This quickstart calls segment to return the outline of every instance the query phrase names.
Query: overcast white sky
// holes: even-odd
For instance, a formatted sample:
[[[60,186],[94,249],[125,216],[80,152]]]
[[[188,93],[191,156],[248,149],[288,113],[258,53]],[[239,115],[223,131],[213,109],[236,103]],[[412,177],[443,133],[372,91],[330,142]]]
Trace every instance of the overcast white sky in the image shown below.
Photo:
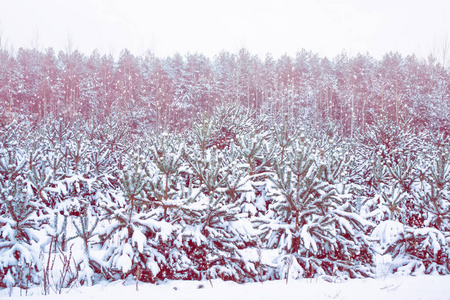
[[[263,57],[269,52],[276,57],[285,53],[292,55],[303,48],[331,58],[345,50],[351,55],[368,52],[377,58],[390,51],[397,51],[405,55],[413,53],[423,58],[432,52],[441,49],[446,37],[450,40],[450,0],[444,0],[296,0],[159,0],[155,1],[129,0],[0,0],[0,30],[3,47],[13,48],[38,46],[40,50],[51,46],[57,51],[66,49],[69,39],[73,44],[74,48],[89,55],[96,48],[102,53],[118,55],[122,49],[127,48],[138,56],[148,49],[163,57],[178,52],[182,54],[199,52],[211,57],[223,50],[234,52],[243,47]]]

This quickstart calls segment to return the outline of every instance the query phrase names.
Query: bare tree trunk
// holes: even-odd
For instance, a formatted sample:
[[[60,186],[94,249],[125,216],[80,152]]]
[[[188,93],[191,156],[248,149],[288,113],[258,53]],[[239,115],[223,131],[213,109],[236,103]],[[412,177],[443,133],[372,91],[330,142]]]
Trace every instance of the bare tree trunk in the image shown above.
[[[353,138],[354,126],[354,102],[355,94],[355,90],[354,85],[352,89],[351,106],[351,130],[350,134],[351,138]]]
[[[12,92],[11,85],[11,77],[9,80],[9,93],[10,97],[9,106],[9,115],[11,119],[12,116],[12,108],[13,104],[12,106],[13,102]]]
[[[396,81],[395,92],[395,113],[396,123],[398,126],[398,107],[399,103],[398,94],[398,86]]]

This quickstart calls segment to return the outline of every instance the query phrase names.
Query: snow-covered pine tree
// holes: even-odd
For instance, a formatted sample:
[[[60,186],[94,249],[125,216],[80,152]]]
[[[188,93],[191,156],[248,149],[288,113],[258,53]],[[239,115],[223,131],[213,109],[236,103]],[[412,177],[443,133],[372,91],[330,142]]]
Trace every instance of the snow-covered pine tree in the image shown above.
[[[374,243],[372,247],[377,258],[376,263],[377,269],[381,269],[382,274],[377,270],[378,276],[385,276],[389,273],[398,273],[406,275],[438,274],[445,275],[450,274],[448,264],[449,254],[448,243],[443,233],[435,228],[429,227],[415,228],[405,225],[398,221],[387,220],[379,223],[371,234],[371,238]],[[381,266],[387,264],[386,268]]]
[[[279,249],[280,255],[277,260],[278,268],[275,277],[295,276],[312,277],[322,275],[331,275],[357,277],[364,276],[370,276],[372,272],[370,267],[372,260],[365,234],[371,223],[365,220],[352,210],[351,204],[338,194],[335,186],[326,181],[326,169],[330,175],[333,169],[322,156],[321,149],[316,149],[314,142],[297,139],[284,155],[283,162],[279,159],[274,161],[274,168],[275,174],[271,178],[267,188],[269,196],[274,198],[267,216],[256,221],[261,232],[261,240],[266,242],[266,247]]]
[[[448,190],[450,186],[450,151],[448,147],[438,147],[431,155],[431,160],[428,172],[428,176],[421,182],[420,186],[414,190],[415,205],[424,211],[424,215],[426,216],[425,225],[441,230],[445,232],[450,230],[449,222],[450,218],[450,195]]]
[[[140,146],[125,159],[123,169],[120,173],[119,182],[120,190],[114,192],[110,191],[101,201],[102,205],[105,230],[100,235],[102,246],[105,251],[105,267],[110,271],[108,276],[117,277],[125,277],[131,274],[138,275],[137,279],[154,282],[159,274],[166,264],[165,249],[162,245],[172,238],[174,227],[169,223],[161,219],[160,211],[149,209],[151,205],[147,199],[145,191],[150,179],[147,174],[146,169],[150,159]]]
[[[183,182],[179,182],[181,179],[179,172],[183,162],[182,157],[184,153],[184,145],[179,137],[164,132],[155,138],[153,140],[150,149],[151,157],[154,164],[154,169],[152,174],[148,174],[151,179],[148,183],[148,188],[146,189],[147,195],[151,202],[153,207],[158,207],[162,208],[164,221],[168,219],[168,211],[169,207],[176,207],[177,203],[173,203],[177,190],[180,190],[180,185],[184,185]],[[146,171],[150,171],[148,167]]]
[[[39,257],[43,240],[45,240],[39,233],[43,218],[38,215],[42,210],[42,206],[39,200],[28,192],[26,180],[27,166],[27,157],[25,151],[14,147],[15,143],[11,140],[3,144],[9,147],[0,149],[0,238],[0,285],[4,287],[11,287],[18,286],[22,288],[27,288],[32,284],[39,284],[41,280],[42,263]]]
[[[388,161],[387,166],[392,179],[383,189],[379,198],[380,204],[385,207],[386,217],[390,220],[382,220],[372,232],[374,241],[373,248],[378,257],[388,257],[390,267],[384,272],[396,272],[404,274],[449,274],[450,270],[447,263],[449,256],[449,246],[444,234],[448,231],[449,198],[447,190],[449,185],[449,156],[448,147],[443,144],[433,144],[433,138],[429,138],[422,141],[421,152],[414,146],[410,147],[406,153]]]
[[[240,172],[246,172],[246,168],[239,164],[225,164],[224,153],[215,147],[209,148],[202,154],[201,147],[197,146],[187,151],[186,158],[193,176],[194,186],[200,188],[201,192],[195,200],[189,204],[189,209],[183,221],[184,225],[177,238],[181,243],[181,247],[186,254],[192,264],[188,273],[190,279],[208,279],[219,278],[241,282],[252,280],[256,280],[257,273],[254,262],[248,260],[240,254],[239,250],[245,248],[247,244],[251,242],[255,232],[248,218],[248,213],[242,213],[242,199],[238,194],[245,191],[240,189],[245,185],[245,179]]]
[[[255,111],[244,107],[238,103],[230,103],[228,104],[223,104],[215,109],[211,116],[204,114],[201,115],[201,119],[193,124],[191,140],[198,144],[202,150],[215,146],[217,148],[222,150],[229,146],[235,140],[238,135],[245,134],[252,132],[259,134],[262,134],[265,117],[261,115],[257,117]]]
[[[72,138],[68,141],[67,146],[67,154],[71,163],[70,168],[70,174],[76,175],[86,173],[89,171],[85,168],[90,166],[86,162],[88,153],[90,149],[90,144],[89,140],[87,140],[85,135],[81,132],[76,132],[78,133],[73,134]]]
[[[149,180],[145,189],[146,199],[150,209],[151,209],[156,220],[166,222],[172,226],[173,230],[173,236],[178,236],[180,229],[186,225],[185,220],[191,217],[189,208],[189,204],[195,200],[200,190],[192,188],[192,179],[193,175],[187,169],[186,162],[184,161],[185,147],[185,143],[179,136],[164,132],[152,138],[149,147],[151,160],[146,169]],[[161,266],[161,270],[156,279],[162,280],[167,278],[176,279],[184,279],[189,278],[189,273],[192,266],[192,262],[184,251],[180,239],[170,238],[163,241],[154,240],[155,248],[157,246],[159,251],[164,254],[167,263]]]
[[[290,126],[287,113],[284,116],[283,122],[279,124],[273,124],[270,130],[271,132],[271,138],[272,146],[280,146],[280,160],[283,161],[285,152],[292,144],[296,139],[304,139],[305,137],[304,133],[302,128],[294,127]]]
[[[85,130],[88,135],[90,139],[94,140],[96,144],[103,145],[110,151],[113,159],[114,164],[120,165],[122,154],[128,149],[130,145],[127,145],[127,141],[131,141],[130,127],[128,123],[122,117],[123,115],[119,112],[113,112],[105,118],[102,122],[98,122],[98,124],[94,124],[92,128],[86,128]]]
[[[268,141],[269,133],[267,132],[257,132],[255,128],[249,128],[247,133],[244,133],[237,136],[235,140],[236,145],[236,149],[239,153],[241,157],[241,161],[246,164],[248,168],[248,172],[250,176],[259,174],[264,172],[267,167],[269,166],[275,152],[275,148],[271,148]]]
[[[101,273],[103,264],[91,256],[91,248],[93,243],[98,242],[98,226],[100,219],[97,212],[95,212],[91,206],[86,206],[78,217],[72,220],[75,231],[75,235],[69,238],[70,241],[77,238],[81,239],[82,243],[83,254],[79,260],[79,261],[74,260],[76,264],[78,278],[76,279],[81,283],[85,283],[88,285],[92,285],[93,281],[94,273]]]
[[[255,111],[249,108],[244,107],[241,103],[228,103],[217,107],[214,111],[209,121],[213,124],[212,138],[209,146],[216,145],[217,148],[222,149],[226,146],[238,135],[247,132],[254,131],[261,134],[265,119],[265,116],[261,115],[257,116]]]

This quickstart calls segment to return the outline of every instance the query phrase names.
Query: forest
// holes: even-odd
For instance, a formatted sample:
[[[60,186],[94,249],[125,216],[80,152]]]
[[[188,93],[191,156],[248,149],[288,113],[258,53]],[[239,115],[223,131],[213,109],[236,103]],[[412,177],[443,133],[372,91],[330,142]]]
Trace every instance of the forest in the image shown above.
[[[379,119],[385,119],[397,121],[401,118],[411,119],[416,128],[428,127],[437,130],[448,129],[449,121],[448,110],[450,73],[431,55],[426,60],[411,56],[403,57],[397,53],[388,53],[380,60],[373,59],[369,54],[350,57],[344,52],[332,60],[304,50],[298,52],[295,57],[285,55],[275,59],[268,53],[264,60],[244,49],[236,53],[223,52],[210,59],[201,54],[175,55],[160,59],[150,52],[136,57],[127,50],[123,50],[116,61],[112,55],[101,55],[95,50],[89,57],[75,50],[60,51],[57,56],[51,48],[42,51],[21,48],[13,53],[5,49],[0,49],[0,104],[5,115],[26,116],[34,121],[54,117],[62,117],[68,121],[81,120],[94,124],[102,121],[112,113],[120,113],[127,122],[134,121],[141,126],[150,125],[154,128],[179,132],[190,126],[197,118],[199,113],[210,112],[216,107],[228,103],[240,103],[246,107],[276,119],[286,114],[293,122],[311,125],[316,129],[322,129],[328,126],[339,126],[343,136],[352,137],[359,130]]]
[[[389,52],[379,61],[365,54],[349,57],[344,53],[331,60],[303,50],[294,57],[285,56],[275,59],[269,55],[263,60],[244,49],[235,54],[223,52],[211,59],[199,54],[175,55],[162,59],[150,53],[137,57],[124,49],[118,59],[95,52],[89,57],[77,51],[55,53],[51,50],[21,49],[14,53],[3,49],[0,53],[0,287],[27,291],[32,286],[41,286],[44,294],[59,293],[65,288],[133,277],[137,281],[158,283],[167,279],[198,280],[222,279],[244,282],[331,276],[344,279],[384,276],[389,273],[410,275],[429,274],[450,275],[450,190],[450,151],[449,136],[450,73],[431,56],[426,61]]]

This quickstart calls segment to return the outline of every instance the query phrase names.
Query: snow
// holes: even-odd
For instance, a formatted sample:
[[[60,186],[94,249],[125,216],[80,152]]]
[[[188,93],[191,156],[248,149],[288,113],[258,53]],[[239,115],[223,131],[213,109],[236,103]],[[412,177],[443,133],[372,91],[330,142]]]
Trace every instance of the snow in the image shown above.
[[[8,287],[10,287],[14,285],[15,281],[12,275],[11,276],[11,272],[8,270],[7,274],[5,275],[3,279],[3,283]]]
[[[404,225],[397,221],[393,221],[387,220],[389,221],[384,221],[379,224],[374,230],[371,235],[372,238],[380,240],[381,246],[383,246],[390,244],[395,244],[404,234]]]
[[[450,293],[449,276],[396,276],[392,275],[378,279],[356,279],[342,280],[328,276],[324,276],[314,279],[300,279],[287,281],[283,280],[240,284],[233,282],[217,280],[207,281],[168,281],[158,285],[138,282],[138,291],[136,291],[136,282],[131,278],[110,283],[102,282],[93,286],[75,287],[69,290],[65,290],[59,295],[52,294],[46,296],[42,295],[42,288],[34,288],[28,291],[28,297],[23,297],[26,291],[22,291],[22,298],[18,288],[13,288],[11,300],[27,299],[38,300],[53,300],[104,299],[113,300],[132,299],[136,300],[145,299],[193,299],[197,300],[208,299],[293,299],[362,299],[366,300],[375,299],[449,299]],[[8,298],[10,289],[2,289],[0,293],[0,299]]]
[[[392,256],[389,254],[383,254],[385,255],[380,254],[376,254],[375,256],[376,266],[376,276],[380,278],[385,276],[391,272],[392,262]]]
[[[301,232],[301,236],[304,242],[305,246],[306,249],[310,249],[311,245],[313,248],[314,252],[317,252],[317,246],[315,241],[309,233],[308,231],[310,226],[306,225],[304,227],[303,225]]]
[[[441,250],[441,244],[444,245],[446,244],[446,240],[443,234],[437,230],[433,228],[427,228],[429,227],[416,229],[415,228],[414,233],[415,236],[420,235],[428,235],[426,245],[430,244],[430,238],[431,240],[431,244],[433,251],[434,254],[436,255],[439,250]]]
[[[136,245],[139,252],[142,253],[144,252],[144,245],[146,242],[146,238],[144,234],[139,230],[135,229],[132,238],[132,243]]]
[[[128,272],[131,268],[132,266],[132,262],[130,257],[125,253],[123,253],[119,258],[116,263],[117,267],[122,270],[123,274],[124,273]],[[129,244],[124,244],[127,245]]]

